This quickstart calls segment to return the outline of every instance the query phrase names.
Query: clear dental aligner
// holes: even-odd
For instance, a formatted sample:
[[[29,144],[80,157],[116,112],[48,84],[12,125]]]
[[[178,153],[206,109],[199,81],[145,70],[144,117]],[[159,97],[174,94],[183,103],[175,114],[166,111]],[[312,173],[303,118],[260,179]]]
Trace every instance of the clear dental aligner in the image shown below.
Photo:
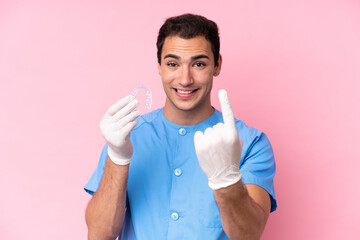
[[[150,109],[152,104],[152,94],[150,89],[144,85],[140,85],[134,88],[133,89],[131,93],[131,95],[135,97],[138,91],[138,90],[142,88],[142,89],[146,90],[146,94],[145,107],[146,109]]]

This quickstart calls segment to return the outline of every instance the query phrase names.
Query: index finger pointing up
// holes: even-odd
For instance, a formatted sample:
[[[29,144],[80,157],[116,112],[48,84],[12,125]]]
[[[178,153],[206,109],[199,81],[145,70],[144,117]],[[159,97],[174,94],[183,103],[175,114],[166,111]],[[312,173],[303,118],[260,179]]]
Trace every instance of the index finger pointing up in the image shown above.
[[[224,89],[220,89],[218,94],[222,112],[224,123],[224,124],[232,127],[235,128],[235,121],[234,116],[229,99],[227,93]]]

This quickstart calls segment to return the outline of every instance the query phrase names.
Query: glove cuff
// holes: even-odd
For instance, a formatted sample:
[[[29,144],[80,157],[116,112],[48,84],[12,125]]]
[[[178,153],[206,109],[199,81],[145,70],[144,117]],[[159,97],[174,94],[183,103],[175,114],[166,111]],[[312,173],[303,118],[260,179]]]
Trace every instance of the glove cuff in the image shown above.
[[[126,159],[119,157],[117,153],[113,151],[109,146],[108,148],[108,155],[112,162],[113,162],[117,165],[126,165],[130,164],[131,160],[132,160],[131,158],[127,159]]]
[[[234,184],[240,180],[242,175],[241,174],[239,171],[238,173],[234,173],[230,175],[223,179],[212,179],[214,180],[209,179],[208,184],[211,189],[216,190],[218,189],[227,187]]]

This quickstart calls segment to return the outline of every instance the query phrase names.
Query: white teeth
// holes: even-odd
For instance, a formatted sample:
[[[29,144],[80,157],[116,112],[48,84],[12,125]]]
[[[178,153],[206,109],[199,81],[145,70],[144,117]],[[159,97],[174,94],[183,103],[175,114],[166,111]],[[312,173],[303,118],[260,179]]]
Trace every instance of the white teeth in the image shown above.
[[[189,94],[193,92],[194,91],[185,91],[177,89],[177,92],[180,93],[185,94]]]

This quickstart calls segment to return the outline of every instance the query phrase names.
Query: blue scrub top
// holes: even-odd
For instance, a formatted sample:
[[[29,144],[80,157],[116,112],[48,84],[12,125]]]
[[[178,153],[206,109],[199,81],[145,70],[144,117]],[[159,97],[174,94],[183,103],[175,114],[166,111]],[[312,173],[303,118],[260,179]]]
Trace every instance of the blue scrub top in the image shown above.
[[[131,131],[131,139],[134,150],[133,158],[130,164],[127,191],[127,210],[121,239],[228,239],[222,228],[219,211],[213,195],[213,191],[208,185],[208,179],[200,167],[196,155],[194,145],[194,135],[196,131],[202,131],[223,121],[221,112],[216,110],[207,120],[195,125],[178,125],[167,120],[163,114],[163,109],[159,109],[137,118],[138,125]],[[275,163],[272,148],[268,139],[265,134],[251,127],[246,126],[242,120],[236,120],[236,125],[239,135],[244,140],[241,158],[240,169],[243,184],[254,184],[263,188],[269,193],[271,200],[271,212],[277,208],[273,182],[275,171]],[[107,145],[105,145],[101,154],[98,166],[84,189],[91,194],[98,190],[108,156],[107,151]]]

